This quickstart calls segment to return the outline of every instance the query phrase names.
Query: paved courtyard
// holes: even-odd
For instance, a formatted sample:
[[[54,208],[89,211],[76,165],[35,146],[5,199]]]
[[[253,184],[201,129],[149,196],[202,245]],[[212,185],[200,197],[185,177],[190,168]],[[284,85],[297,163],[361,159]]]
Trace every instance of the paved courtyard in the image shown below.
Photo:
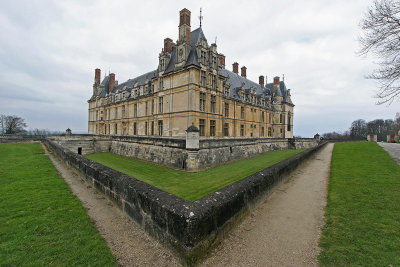
[[[386,151],[387,151],[390,156],[400,165],[400,144],[398,143],[387,143],[379,142],[378,144]]]

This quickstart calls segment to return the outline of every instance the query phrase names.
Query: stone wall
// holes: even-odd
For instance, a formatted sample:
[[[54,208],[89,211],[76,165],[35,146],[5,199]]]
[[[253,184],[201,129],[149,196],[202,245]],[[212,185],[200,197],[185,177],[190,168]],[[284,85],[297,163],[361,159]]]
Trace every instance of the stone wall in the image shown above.
[[[64,147],[76,153],[80,150],[81,154],[86,154],[98,152],[111,152],[123,156],[141,159],[176,168],[185,169],[188,171],[196,171],[220,165],[230,161],[251,157],[270,151],[288,149],[307,149],[318,145],[318,141],[312,138],[292,139],[262,138],[234,138],[199,139],[193,141],[193,136],[189,141],[182,138],[150,137],[82,135],[62,135],[50,137],[51,140]]]
[[[241,220],[258,202],[263,201],[268,194],[278,185],[284,181],[288,173],[295,169],[300,163],[319,149],[322,145],[307,150],[268,168],[262,170],[252,175],[193,202],[190,202],[163,191],[136,179],[85,158],[47,139],[44,142],[50,150],[68,164],[82,173],[89,182],[111,199],[140,226],[147,232],[173,251],[181,260],[184,265],[193,265],[202,259],[213,246],[217,245],[233,226]]]
[[[40,141],[44,139],[46,137],[42,136],[23,135],[15,135],[3,134],[5,135],[0,135],[0,143],[6,143],[25,142],[29,142]]]

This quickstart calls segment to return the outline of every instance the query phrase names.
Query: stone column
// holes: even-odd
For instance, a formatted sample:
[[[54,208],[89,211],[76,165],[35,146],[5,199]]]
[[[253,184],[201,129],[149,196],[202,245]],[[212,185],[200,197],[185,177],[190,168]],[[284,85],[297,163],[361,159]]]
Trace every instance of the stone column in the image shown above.
[[[194,171],[198,170],[199,166],[199,160],[198,156],[199,148],[199,130],[196,126],[192,125],[186,130],[186,149],[188,157],[187,156],[186,165],[186,170],[190,171]]]

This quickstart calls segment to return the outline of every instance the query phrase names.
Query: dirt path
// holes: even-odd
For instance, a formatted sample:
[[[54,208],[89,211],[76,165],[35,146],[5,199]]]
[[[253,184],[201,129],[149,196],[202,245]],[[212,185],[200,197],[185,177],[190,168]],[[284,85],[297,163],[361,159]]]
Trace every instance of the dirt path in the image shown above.
[[[281,186],[241,224],[236,228],[224,242],[202,266],[318,266],[317,257],[319,253],[318,242],[323,224],[324,210],[326,203],[327,188],[333,144],[329,144],[303,164],[292,174],[287,182]]]
[[[47,151],[45,146],[42,145],[49,157],[60,174],[70,187],[73,193],[82,203],[87,210],[89,216],[99,231],[106,241],[112,253],[117,259],[119,264],[123,266],[179,266],[178,262],[170,252],[166,250],[156,241],[150,237],[116,206],[95,189],[90,184],[86,182],[81,174],[66,165]]]
[[[328,181],[331,155],[333,144],[329,144],[303,164],[292,174],[287,182],[282,185],[241,224],[232,232],[222,245],[221,244],[201,266],[308,266],[317,265],[318,242],[323,222],[323,214],[326,203],[326,190]],[[51,153],[49,156],[54,165],[71,188],[73,193],[80,199],[99,231],[122,266],[179,266],[178,262],[170,252],[166,250],[156,241],[150,237],[134,223],[121,211],[83,179],[79,173],[58,160]]]

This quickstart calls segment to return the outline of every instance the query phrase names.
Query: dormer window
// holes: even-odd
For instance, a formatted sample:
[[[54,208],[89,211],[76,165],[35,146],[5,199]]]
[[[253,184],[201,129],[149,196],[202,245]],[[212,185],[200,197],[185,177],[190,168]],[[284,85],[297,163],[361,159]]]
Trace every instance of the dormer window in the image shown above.
[[[206,63],[206,51],[202,50],[201,51],[201,56],[200,61],[204,66]]]
[[[212,65],[214,69],[217,69],[217,60],[216,56],[213,56],[212,59]]]

